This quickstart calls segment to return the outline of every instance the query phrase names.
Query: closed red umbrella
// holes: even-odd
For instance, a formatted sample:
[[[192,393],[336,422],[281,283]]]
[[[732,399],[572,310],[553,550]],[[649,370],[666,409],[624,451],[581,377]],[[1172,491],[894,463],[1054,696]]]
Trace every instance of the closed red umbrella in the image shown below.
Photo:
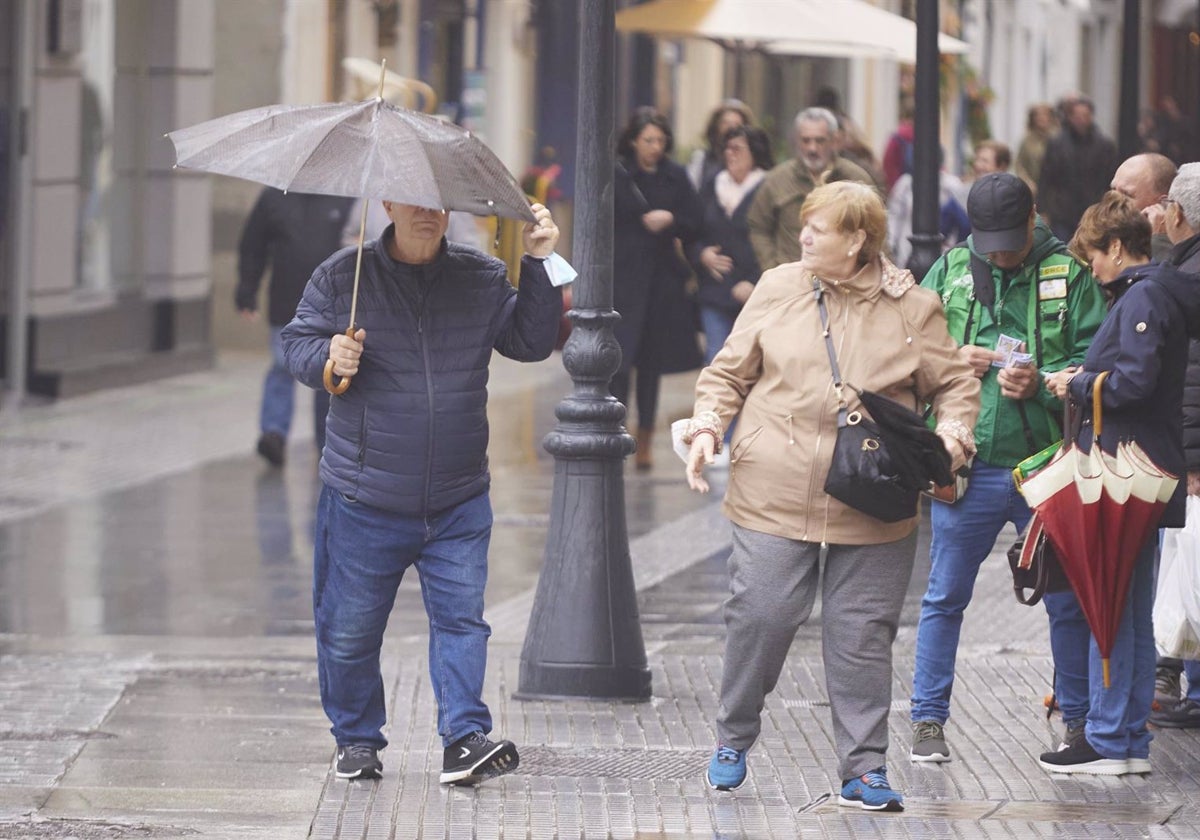
[[[1134,565],[1140,549],[1155,528],[1179,480],[1155,465],[1137,443],[1121,442],[1112,456],[1101,452],[1099,442],[1102,429],[1101,387],[1108,373],[1098,374],[1093,385],[1093,443],[1090,451],[1085,453],[1073,442],[1063,447],[1059,456],[1039,472],[1025,480],[1020,487],[1031,507],[1041,516],[1047,534],[1059,556],[1060,563],[1077,596],[1101,654],[1105,688],[1109,686],[1109,659],[1127,596]]]

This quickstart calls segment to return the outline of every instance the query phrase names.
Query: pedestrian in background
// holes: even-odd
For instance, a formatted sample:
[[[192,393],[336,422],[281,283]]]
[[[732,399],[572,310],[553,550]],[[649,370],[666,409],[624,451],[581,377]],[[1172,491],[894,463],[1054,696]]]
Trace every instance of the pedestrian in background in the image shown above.
[[[995,172],[1007,172],[1011,165],[1011,151],[1008,145],[996,140],[983,140],[976,146],[972,164],[974,179]]]
[[[1101,132],[1094,122],[1094,105],[1090,99],[1080,94],[1065,99],[1063,106],[1064,119],[1061,130],[1047,142],[1037,189],[1039,210],[1055,235],[1064,242],[1070,241],[1083,211],[1097,201],[1107,191],[1119,161],[1115,143]]]
[[[725,166],[700,193],[703,226],[702,238],[691,245],[688,255],[697,277],[701,324],[704,336],[704,363],[709,364],[725,342],[740,311],[753,290],[761,272],[750,241],[746,215],[755,193],[773,162],[769,139],[763,129],[742,126],[728,131],[722,141]],[[728,449],[717,455],[717,465],[728,465]],[[726,431],[725,442],[730,443],[732,426]]]
[[[896,265],[907,267],[912,251],[913,192],[912,175],[905,174],[900,176],[887,199],[888,223],[888,250]],[[965,208],[967,189],[961,180],[941,167],[942,152],[939,148],[939,216],[938,229],[942,237],[942,252],[964,240],[971,231]]]
[[[980,386],[947,330],[938,297],[918,287],[910,272],[896,268],[882,254],[886,231],[886,211],[873,185],[841,182],[814,188],[801,207],[803,257],[764,274],[722,349],[697,380],[695,410],[682,439],[690,448],[685,476],[692,490],[709,490],[701,471],[720,450],[724,430],[739,413],[724,511],[733,524],[733,552],[729,559],[730,596],[725,605],[726,640],[716,727],[718,742],[707,771],[708,784],[718,790],[735,790],[747,777],[746,755],[759,737],[764,700],[777,684],[797,629],[809,616],[820,584],[824,670],[832,715],[841,805],[888,811],[903,811],[903,796],[887,782],[886,758],[893,675],[892,648],[915,557],[917,517],[887,524],[825,494],[821,480],[831,465],[839,408],[858,409],[854,390],[836,388],[825,335],[834,343],[844,381],[880,393],[914,410],[931,403],[938,415],[937,430],[957,469],[972,452]]]
[[[779,265],[799,260],[802,250],[799,240],[800,227],[799,210],[815,186],[829,182],[847,180],[873,185],[871,175],[853,162],[838,157],[836,150],[837,118],[825,108],[811,107],[798,112],[793,124],[794,157],[777,165],[768,172],[752,203],[747,216],[751,241],[760,266],[764,272]]]
[[[1019,145],[1014,170],[1017,175],[1029,185],[1036,199],[1037,195],[1037,186],[1040,176],[1046,145],[1057,129],[1057,121],[1053,107],[1048,103],[1036,103],[1028,109],[1026,131]]]
[[[913,154],[915,131],[913,120],[914,114],[914,102],[907,96],[901,103],[901,117],[896,129],[887,139],[882,158],[882,166],[887,193],[893,189],[897,180],[904,174],[913,174]]]
[[[243,318],[253,321],[258,319],[258,293],[266,270],[270,267],[267,302],[272,362],[265,378],[262,391],[257,452],[275,468],[285,463],[286,445],[294,411],[295,382],[285,363],[281,340],[282,328],[292,320],[302,293],[314,270],[341,246],[342,231],[354,199],[283,191],[269,187],[261,191],[244,225],[239,244],[238,259],[239,281],[235,291],[235,303]],[[320,384],[313,391],[314,439],[319,452],[324,447],[329,395]]]
[[[1163,227],[1173,246],[1163,261],[1194,277],[1200,276],[1200,163],[1187,163],[1180,167],[1163,202]],[[1168,728],[1200,728],[1200,661],[1160,657],[1156,665],[1154,707],[1148,720],[1154,726]],[[1186,482],[1188,495],[1200,495],[1200,340],[1193,339],[1189,341],[1188,361],[1183,394],[1183,439],[1187,476]],[[1180,680],[1184,674],[1187,680],[1186,692]]]
[[[668,157],[673,148],[673,135],[667,118],[651,108],[637,108],[619,137],[614,185],[614,240],[613,307],[621,316],[613,330],[622,352],[621,366],[609,386],[614,397],[628,407],[631,384],[636,380],[637,428],[636,469],[645,470],[652,468],[652,445],[656,422],[661,375],[700,368],[696,307],[686,288],[692,273],[676,242],[680,242],[685,253],[701,236],[700,202],[683,168]]]
[[[1153,234],[1150,257],[1156,261],[1162,261],[1171,249],[1172,243],[1165,230],[1165,205],[1169,190],[1177,172],[1175,164],[1166,156],[1156,153],[1144,153],[1130,157],[1119,165],[1110,184],[1111,189],[1121,193],[1131,199],[1135,208],[1145,216],[1150,223]]]
[[[382,640],[398,587],[407,569],[416,568],[429,620],[429,667],[444,755],[440,783],[466,785],[516,769],[520,757],[511,741],[489,741],[493,718],[482,698],[489,628],[483,617],[492,513],[489,494],[487,396],[488,368],[493,351],[520,361],[544,360],[553,351],[563,299],[543,266],[557,242],[558,230],[545,207],[532,205],[537,222],[526,227],[519,290],[508,283],[506,264],[475,249],[446,242],[447,212],[384,201],[391,225],[363,250],[354,338],[340,332],[350,320],[357,254],[347,249],[322,264],[309,281],[293,321],[282,332],[288,368],[304,383],[319,387],[327,358],[338,377],[354,377],[347,391],[332,400],[315,533],[313,596],[321,700],[337,745],[337,778],[376,778],[381,774],[386,706],[380,663]]]
[[[1090,276],[1038,217],[1028,185],[1012,173],[992,173],[974,182],[966,204],[973,231],[963,246],[952,248],[934,264],[921,285],[937,293],[943,304],[951,336],[960,344],[959,354],[981,381],[981,415],[975,430],[977,450],[964,495],[954,503],[931,501],[931,565],[917,629],[911,712],[913,740],[910,756],[914,762],[946,762],[952,758],[946,735],[961,626],[981,566],[1004,527],[1011,522],[1018,534],[1025,530],[1032,513],[1013,484],[1012,470],[1020,461],[1061,439],[1062,403],[1045,387],[1041,373],[1079,364],[1105,313],[1102,295]],[[1090,630],[1072,593],[1047,593],[1042,598],[1052,625],[1055,688],[1069,740],[1080,737],[1087,710],[1087,648]]]
[[[1108,374],[1099,386],[1104,428],[1098,437],[1092,423],[1084,421],[1076,441],[1085,451],[1094,446],[1115,457],[1118,442],[1136,442],[1157,468],[1173,475],[1184,475],[1182,398],[1187,361],[1188,323],[1200,323],[1200,283],[1168,264],[1150,263],[1151,225],[1127,196],[1112,190],[1083,214],[1070,250],[1088,266],[1112,307],[1091,343],[1081,367],[1073,365],[1049,375],[1046,385],[1059,399],[1072,401],[1086,416],[1092,415],[1095,380],[1102,371]],[[1112,775],[1150,772],[1149,752],[1151,736],[1146,726],[1154,696],[1155,646],[1152,618],[1154,564],[1159,534],[1154,528],[1139,549],[1124,602],[1115,605],[1120,617],[1109,660],[1110,683],[1106,685],[1100,650],[1093,636],[1090,642],[1089,671],[1090,703],[1083,737],[1061,749],[1042,754],[1038,763],[1049,772]],[[1158,523],[1162,527],[1184,526],[1186,482],[1179,482]]]
[[[835,140],[835,151],[840,158],[848,160],[858,165],[870,175],[874,184],[883,196],[887,193],[886,182],[881,163],[870,147],[862,130],[842,107],[841,96],[837,89],[829,85],[825,85],[818,89],[814,99],[814,105],[828,110],[837,118],[838,128]]]
[[[687,167],[689,180],[696,191],[701,191],[725,165],[723,157],[722,142],[723,138],[728,131],[736,127],[754,125],[754,117],[747,105],[736,99],[726,99],[710,113],[704,133],[704,145],[694,150]]]
[[[721,143],[726,164],[699,196],[702,212],[702,236],[690,243],[688,255],[696,271],[701,321],[705,337],[704,362],[709,363],[722,346],[761,272],[750,241],[746,216],[751,202],[766,173],[773,165],[769,139],[762,129],[751,127],[737,127],[728,132]]]

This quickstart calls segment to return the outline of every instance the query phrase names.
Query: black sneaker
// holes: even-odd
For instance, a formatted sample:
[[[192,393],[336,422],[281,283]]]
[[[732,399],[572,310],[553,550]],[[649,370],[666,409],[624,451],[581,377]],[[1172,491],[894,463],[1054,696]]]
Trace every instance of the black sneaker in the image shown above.
[[[338,779],[377,779],[381,777],[383,766],[378,757],[378,751],[372,747],[360,744],[351,744],[338,747],[335,772]]]
[[[1040,756],[1039,763],[1042,768],[1053,773],[1103,775],[1123,775],[1130,772],[1129,764],[1126,759],[1109,759],[1099,754],[1085,738],[1074,744],[1052,752],[1044,753]]]
[[[273,466],[282,467],[284,463],[286,442],[285,438],[278,432],[269,431],[262,434],[257,443],[257,453]]]
[[[1200,727],[1200,703],[1190,700],[1183,700],[1172,707],[1151,712],[1148,723],[1161,728],[1195,728]]]
[[[515,745],[509,741],[491,742],[482,731],[475,731],[460,739],[444,750],[443,770],[439,778],[439,783],[466,786],[473,785],[485,779],[494,777],[516,770],[519,764],[519,757]]]

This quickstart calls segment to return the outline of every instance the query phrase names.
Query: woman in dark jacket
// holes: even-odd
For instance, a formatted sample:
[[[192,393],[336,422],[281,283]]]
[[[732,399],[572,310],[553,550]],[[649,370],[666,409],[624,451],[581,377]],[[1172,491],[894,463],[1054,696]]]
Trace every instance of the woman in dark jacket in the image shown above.
[[[746,214],[766,172],[774,166],[768,137],[762,129],[742,126],[728,131],[720,142],[725,165],[700,192],[703,226],[702,241],[693,242],[688,252],[697,276],[701,321],[705,337],[705,364],[709,363],[728,337],[734,321],[762,272],[750,242]]]
[[[614,186],[614,307],[621,317],[613,329],[622,351],[622,367],[612,378],[611,393],[627,407],[632,370],[636,368],[636,395],[638,416],[636,461],[638,469],[649,469],[661,374],[697,369],[700,365],[694,309],[685,289],[691,274],[676,245],[677,238],[687,247],[700,236],[700,205],[683,167],[667,158],[674,145],[668,120],[652,108],[638,108],[620,136]]]
[[[1094,381],[1102,370],[1110,373],[1101,386],[1104,428],[1098,442],[1104,452],[1113,453],[1119,441],[1136,441],[1159,468],[1178,476],[1186,474],[1182,438],[1182,398],[1189,334],[1200,322],[1200,286],[1172,266],[1149,263],[1151,231],[1149,223],[1128,198],[1112,190],[1085,211],[1071,245],[1072,252],[1087,263],[1111,302],[1110,312],[1093,339],[1081,368],[1071,367],[1047,377],[1047,385],[1059,398],[1069,398],[1090,414]],[[1115,775],[1150,772],[1147,722],[1153,698],[1156,655],[1151,614],[1157,532],[1151,533],[1138,554],[1110,660],[1111,685],[1103,686],[1100,654],[1093,636],[1089,667],[1090,704],[1083,738],[1058,751],[1041,755],[1040,765],[1052,772]],[[1163,527],[1183,526],[1186,484],[1180,481],[1159,523]],[[1085,424],[1078,437],[1084,450],[1093,445],[1091,424]]]

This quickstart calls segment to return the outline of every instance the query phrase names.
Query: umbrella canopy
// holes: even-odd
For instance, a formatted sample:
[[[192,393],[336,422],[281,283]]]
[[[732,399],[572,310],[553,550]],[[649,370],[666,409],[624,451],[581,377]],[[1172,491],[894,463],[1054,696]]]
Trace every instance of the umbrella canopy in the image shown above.
[[[1074,442],[1063,447],[1047,466],[1024,480],[1020,487],[1031,508],[1038,512],[1063,568],[1077,596],[1102,656],[1105,687],[1109,685],[1108,661],[1126,599],[1134,565],[1141,547],[1153,532],[1179,480],[1156,466],[1136,443],[1121,442],[1112,456],[1101,452],[1099,442],[1102,428],[1101,387],[1107,374],[1102,373],[1095,378],[1093,396],[1094,437],[1090,452],[1083,452]]]
[[[616,12],[617,30],[669,37],[707,38],[726,46],[764,48],[772,52],[843,57],[876,57],[915,62],[916,23],[861,0],[652,0]],[[966,52],[967,43],[941,35],[938,49],[943,52]]]
[[[523,190],[492,151],[467,130],[442,120],[374,98],[363,102],[292,106],[274,105],[231,114],[168,133],[176,149],[177,166],[238,177],[290,191],[378,199],[443,210],[463,210],[479,215],[500,215],[531,222],[535,220]]]
[[[952,484],[954,479],[951,469],[951,458],[939,436],[927,426],[925,418],[913,410],[885,396],[869,391],[855,388],[864,408],[878,427],[888,449],[897,472],[907,487],[920,491],[928,489],[931,484],[945,486]]]

